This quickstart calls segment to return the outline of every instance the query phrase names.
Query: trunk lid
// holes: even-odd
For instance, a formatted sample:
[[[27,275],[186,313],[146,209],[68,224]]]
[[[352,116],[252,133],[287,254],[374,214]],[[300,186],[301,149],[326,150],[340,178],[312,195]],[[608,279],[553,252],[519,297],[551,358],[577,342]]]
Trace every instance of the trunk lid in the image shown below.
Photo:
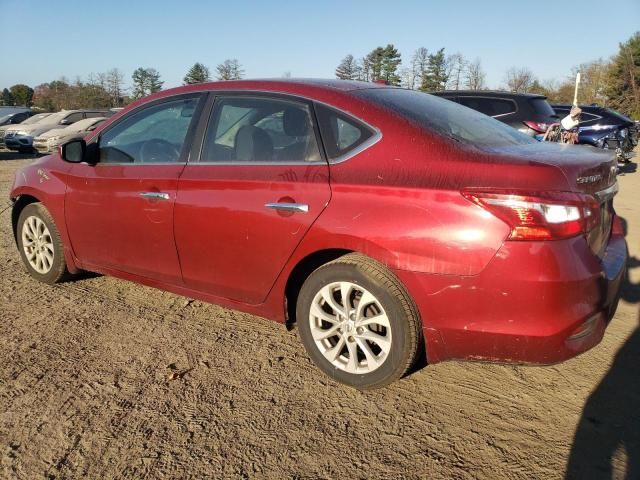
[[[602,258],[610,235],[613,216],[613,198],[617,191],[617,164],[614,153],[596,149],[590,146],[558,144],[545,142],[536,144],[530,144],[502,147],[492,150],[493,153],[510,157],[517,157],[522,160],[554,166],[561,170],[568,183],[569,191],[589,194],[597,199],[600,206],[600,220],[598,224],[587,236],[588,243],[595,254]]]

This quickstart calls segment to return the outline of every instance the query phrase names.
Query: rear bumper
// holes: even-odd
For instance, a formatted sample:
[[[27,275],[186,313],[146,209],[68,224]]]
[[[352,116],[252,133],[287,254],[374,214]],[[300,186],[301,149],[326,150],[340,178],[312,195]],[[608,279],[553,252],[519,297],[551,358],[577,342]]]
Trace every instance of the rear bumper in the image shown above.
[[[475,276],[445,276],[403,271],[395,272],[404,283],[415,300],[422,317],[428,361],[432,363],[449,359],[467,359],[529,364],[553,364],[575,356],[595,346],[601,341],[606,327],[615,312],[627,259],[627,248],[622,232],[615,227],[602,259],[596,258],[583,237],[551,242],[506,242],[483,272]]]

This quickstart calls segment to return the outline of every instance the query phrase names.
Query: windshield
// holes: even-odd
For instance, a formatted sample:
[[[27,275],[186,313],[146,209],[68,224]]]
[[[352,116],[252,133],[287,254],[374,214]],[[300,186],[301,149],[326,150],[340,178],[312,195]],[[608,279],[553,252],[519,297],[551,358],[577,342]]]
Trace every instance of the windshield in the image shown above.
[[[51,115],[50,113],[45,113],[41,114],[38,114],[31,117],[22,122],[21,125],[27,125],[34,124],[47,117]]]
[[[448,137],[460,142],[478,147],[496,147],[522,144],[535,143],[536,140],[497,120],[451,101],[431,95],[415,91],[397,88],[376,88],[357,91],[354,95],[373,101],[385,109],[389,109],[415,123],[437,134]]]
[[[48,124],[53,123],[58,123],[66,117],[69,113],[68,111],[62,111],[60,112],[59,112],[47,115],[46,119],[46,123]]]
[[[100,121],[102,121],[105,119],[98,117],[93,118],[84,119],[74,123],[70,125],[63,130],[73,132],[78,132],[83,131]]]

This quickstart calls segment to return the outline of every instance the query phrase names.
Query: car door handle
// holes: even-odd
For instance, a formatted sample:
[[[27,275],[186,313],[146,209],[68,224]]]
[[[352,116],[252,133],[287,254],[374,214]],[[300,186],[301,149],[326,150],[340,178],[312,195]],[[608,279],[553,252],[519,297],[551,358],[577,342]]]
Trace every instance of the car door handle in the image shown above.
[[[294,203],[276,202],[274,203],[268,203],[264,205],[266,208],[270,209],[286,211],[292,212],[296,212],[309,213],[309,206],[306,204]]]
[[[141,192],[139,195],[144,198],[153,199],[168,200],[170,199],[170,195],[168,193],[160,192]]]

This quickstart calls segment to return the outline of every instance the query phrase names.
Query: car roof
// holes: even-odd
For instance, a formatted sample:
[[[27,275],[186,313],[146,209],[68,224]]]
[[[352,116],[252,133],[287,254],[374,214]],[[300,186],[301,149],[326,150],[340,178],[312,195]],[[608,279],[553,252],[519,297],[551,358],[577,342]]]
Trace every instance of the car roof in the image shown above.
[[[436,95],[458,95],[467,96],[490,97],[503,97],[538,98],[548,98],[545,96],[540,94],[528,93],[518,93],[496,90],[443,90],[445,91],[427,92]]]
[[[265,91],[298,93],[302,90],[332,92],[347,92],[364,89],[385,88],[400,88],[375,83],[351,80],[292,78],[284,78],[280,79],[262,79],[217,81],[186,85],[165,90],[153,94],[145,99],[156,98],[184,93],[215,90],[242,90]]]

